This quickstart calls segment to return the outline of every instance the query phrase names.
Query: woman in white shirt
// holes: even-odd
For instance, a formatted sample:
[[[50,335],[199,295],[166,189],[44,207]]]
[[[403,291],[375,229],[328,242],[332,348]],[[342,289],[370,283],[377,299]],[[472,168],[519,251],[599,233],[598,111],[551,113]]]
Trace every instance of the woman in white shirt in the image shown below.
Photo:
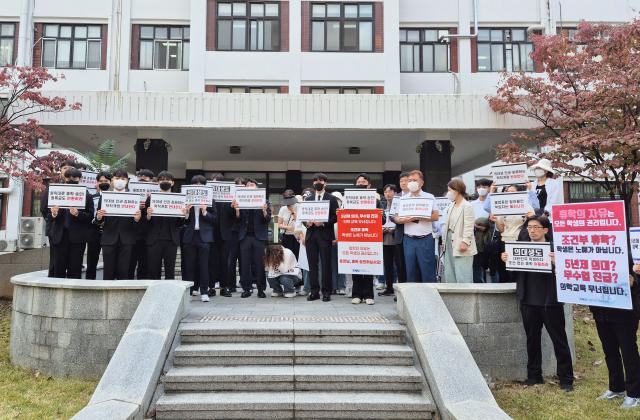
[[[540,209],[544,210],[549,215],[551,215],[551,207],[555,204],[564,204],[564,195],[562,179],[554,179],[556,171],[552,167],[550,160],[546,159],[541,159],[531,167],[534,171],[537,180],[535,188],[540,205]]]
[[[444,264],[444,281],[448,283],[473,283],[473,256],[477,254],[474,232],[475,222],[475,215],[473,205],[466,200],[466,187],[463,181],[459,179],[452,179],[448,184],[447,198],[452,202],[448,209],[447,219],[442,228],[442,234],[445,245]]]
[[[284,191],[280,209],[278,215],[278,226],[282,234],[281,244],[293,252],[297,259],[299,255],[299,243],[294,234],[295,230],[297,214],[296,207],[298,201],[295,196],[293,190],[288,189]]]
[[[271,297],[283,297],[291,298],[296,296],[295,287],[296,283],[300,280],[301,274],[296,258],[292,251],[278,244],[268,245],[264,258],[265,268],[268,270],[267,279],[272,290]]]

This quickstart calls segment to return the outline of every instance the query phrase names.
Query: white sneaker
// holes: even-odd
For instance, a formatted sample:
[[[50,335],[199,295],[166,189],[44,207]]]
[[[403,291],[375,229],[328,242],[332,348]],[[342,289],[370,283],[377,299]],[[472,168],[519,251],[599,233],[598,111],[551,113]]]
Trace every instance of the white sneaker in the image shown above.
[[[296,292],[298,296],[306,296],[307,294],[307,293],[301,286]]]
[[[345,289],[338,289],[336,293],[338,295],[346,295],[346,293]]]
[[[208,295],[206,294],[202,294],[201,297],[201,301],[204,302],[210,302],[210,299]]]
[[[386,288],[386,285],[384,284],[379,283],[378,285],[377,283],[376,290],[382,290]]]
[[[625,397],[623,402],[620,408],[625,409],[631,409],[635,408],[640,407],[640,398],[636,398],[630,397],[626,396],[628,397]]]
[[[282,293],[276,292],[272,292],[271,295],[271,297],[282,297],[283,295]]]
[[[353,298],[351,302],[353,304],[358,304],[362,303],[362,300],[359,298]]]
[[[601,394],[597,399],[598,400],[611,400],[617,398],[621,398],[625,397],[625,392],[615,392],[608,390],[607,390]]]
[[[284,293],[284,297],[287,298],[293,298],[297,295],[296,294],[295,292],[292,292],[288,293]]]
[[[366,299],[365,303],[368,305],[373,305],[375,303],[374,300],[375,299]]]

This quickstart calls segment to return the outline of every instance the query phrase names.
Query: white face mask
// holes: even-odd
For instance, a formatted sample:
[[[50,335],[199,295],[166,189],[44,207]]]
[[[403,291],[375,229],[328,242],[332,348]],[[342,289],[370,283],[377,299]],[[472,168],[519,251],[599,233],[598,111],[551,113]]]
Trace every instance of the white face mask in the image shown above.
[[[478,190],[477,188],[478,195],[482,197],[486,196],[488,193],[488,189],[484,188],[479,188]]]
[[[546,175],[546,171],[538,168],[534,170],[534,173],[537,178],[541,178],[545,176]]]
[[[114,180],[114,189],[120,191],[124,190],[126,188],[127,182],[126,180]]]
[[[419,189],[420,188],[418,182],[416,181],[409,181],[407,185],[410,191],[413,192],[417,192]]]
[[[457,193],[456,193],[452,191],[448,191],[445,197],[451,201],[455,201],[455,200],[457,197]]]

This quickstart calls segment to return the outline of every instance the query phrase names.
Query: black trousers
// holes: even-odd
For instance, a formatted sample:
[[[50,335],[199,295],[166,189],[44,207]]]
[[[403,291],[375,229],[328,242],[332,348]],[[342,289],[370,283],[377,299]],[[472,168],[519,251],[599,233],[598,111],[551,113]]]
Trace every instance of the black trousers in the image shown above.
[[[572,384],[574,379],[571,354],[565,329],[565,321],[563,305],[543,306],[539,306],[529,305],[521,303],[520,308],[527,340],[527,353],[528,359],[527,368],[528,378],[533,379],[538,379],[542,378],[542,363],[541,340],[542,327],[545,327],[552,341],[557,362],[557,374],[561,384]]]
[[[52,244],[52,237],[47,235],[49,247],[49,260],[48,273],[48,277],[54,277],[55,271],[54,264],[55,266],[55,249]]]
[[[309,265],[309,278],[311,294],[319,294],[322,287],[322,294],[326,296],[330,296],[332,291],[332,257],[331,259],[332,245],[331,240],[326,240],[315,235],[305,239],[305,244],[307,252],[307,256]],[[319,270],[320,258],[322,262],[322,285],[319,281]]]
[[[148,279],[147,256],[147,247],[146,240],[137,240],[135,244],[132,248],[132,253],[130,261],[129,270],[129,278],[132,279],[136,278],[139,279]]]
[[[101,246],[99,238],[97,241],[91,241],[87,243],[87,267],[85,275],[85,279],[96,279],[97,265],[99,260],[99,256],[101,251]]]
[[[68,235],[68,231],[64,228],[62,239],[60,243],[52,246],[53,251],[53,255],[55,259],[53,267],[54,267],[54,277],[61,278],[67,278],[80,279],[82,275],[82,265],[86,243],[70,243]]]
[[[398,282],[401,283],[406,283],[407,276],[406,273],[406,269],[404,253],[403,244],[401,243],[395,246],[400,257],[400,268],[397,273],[398,277]]]
[[[162,267],[164,264],[165,279],[175,280],[175,266],[177,254],[177,247],[172,240],[157,240],[147,245],[147,261],[148,279],[161,279]]]
[[[368,299],[374,299],[373,284],[373,275],[352,275],[353,285],[352,294],[352,298],[359,298],[363,300]]]
[[[209,264],[208,263],[210,244],[202,242],[198,233],[194,234],[192,242],[183,245],[183,251],[182,258],[185,262],[184,267],[183,280],[187,281],[191,281],[195,284],[199,284],[200,294],[202,295],[208,293]]]
[[[384,272],[386,284],[386,289],[389,291],[393,291],[394,278],[396,273],[398,278],[398,282],[405,282],[407,278],[403,278],[403,281],[400,281],[404,267],[404,257],[402,251],[401,253],[402,248],[395,245],[384,245],[383,250]],[[395,267],[395,275],[394,273],[394,266]]]
[[[298,241],[294,235],[289,235],[286,234],[282,235],[282,246],[292,251],[296,257],[296,260],[299,256],[299,253],[300,245]]]
[[[218,282],[221,289],[226,287],[226,258],[224,257],[224,253],[222,240],[216,238],[216,242],[210,246],[209,267],[209,288],[213,289]]]
[[[240,262],[240,280],[243,290],[248,291],[252,290],[252,285],[255,281],[258,290],[263,291],[266,289],[266,278],[263,258],[265,253],[265,242],[258,239],[253,234],[248,234],[239,242],[240,252],[243,256]]]
[[[598,321],[596,318],[596,326],[599,337],[601,341],[609,374],[609,390],[616,392],[621,392],[626,391],[629,397],[640,398],[640,358],[637,345],[637,338],[638,320],[621,323]]]
[[[112,280],[117,279],[119,280],[130,279],[129,274],[130,261],[133,245],[126,245],[121,243],[119,238],[117,243],[113,245],[103,245],[102,247],[104,268],[103,271],[103,280]]]
[[[235,289],[237,286],[237,281],[236,276],[238,263],[240,259],[239,240],[236,238],[229,239],[231,240],[224,241],[225,245],[227,266],[227,287],[230,289]]]

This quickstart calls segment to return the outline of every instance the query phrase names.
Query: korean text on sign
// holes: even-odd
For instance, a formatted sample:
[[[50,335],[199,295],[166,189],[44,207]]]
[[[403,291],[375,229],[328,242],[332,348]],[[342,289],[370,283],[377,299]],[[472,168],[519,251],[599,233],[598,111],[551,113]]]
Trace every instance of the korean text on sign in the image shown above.
[[[83,209],[86,205],[86,199],[87,189],[85,186],[77,184],[50,184],[48,191],[48,207],[73,208]]]
[[[106,216],[131,217],[140,209],[140,196],[138,193],[124,192],[107,192],[101,192],[101,206],[100,208],[106,211]]]
[[[527,271],[552,273],[552,265],[550,255],[551,247],[549,242],[506,242],[505,244],[505,251],[508,255],[508,259],[506,263],[506,269],[512,271]]]
[[[398,217],[423,217],[427,218],[431,217],[434,208],[435,200],[429,197],[405,197],[400,198],[398,213]]]
[[[511,164],[495,165],[491,167],[491,171],[493,179],[493,183],[497,186],[520,184],[525,184],[529,182],[527,175],[527,163],[515,163]]]
[[[262,208],[266,202],[266,189],[262,188],[236,188],[235,199],[236,203],[238,204],[238,208],[243,209],[262,209]]]
[[[152,193],[150,197],[150,207],[153,208],[153,216],[178,217],[184,217],[183,210],[185,206],[186,195],[181,193],[166,193],[162,192],[160,193]]]
[[[384,273],[383,256],[382,229],[382,213],[378,210],[339,210],[338,215],[338,272],[342,274],[380,275]]]
[[[496,216],[519,215],[525,215],[530,208],[528,201],[528,192],[512,192],[510,193],[494,193],[490,195],[491,205],[491,214]]]
[[[217,181],[208,181],[206,185],[212,188],[213,195],[213,199],[217,202],[226,202],[230,203],[234,200],[235,196],[235,191],[236,187],[235,183],[231,182]]]
[[[128,186],[129,192],[134,192],[139,194],[139,200],[144,202],[147,198],[152,192],[161,192],[159,184],[151,182],[130,181]]]
[[[344,189],[343,209],[375,209],[377,201],[375,189]]]
[[[211,206],[213,202],[213,191],[212,187],[208,186],[200,185],[183,185],[180,191],[186,195],[185,204],[188,205],[192,205],[196,206],[203,205]]]
[[[297,210],[298,212],[297,217],[297,221],[304,222],[309,222],[313,221],[318,222],[327,222],[329,218],[330,206],[330,201],[303,201],[298,204]]]

